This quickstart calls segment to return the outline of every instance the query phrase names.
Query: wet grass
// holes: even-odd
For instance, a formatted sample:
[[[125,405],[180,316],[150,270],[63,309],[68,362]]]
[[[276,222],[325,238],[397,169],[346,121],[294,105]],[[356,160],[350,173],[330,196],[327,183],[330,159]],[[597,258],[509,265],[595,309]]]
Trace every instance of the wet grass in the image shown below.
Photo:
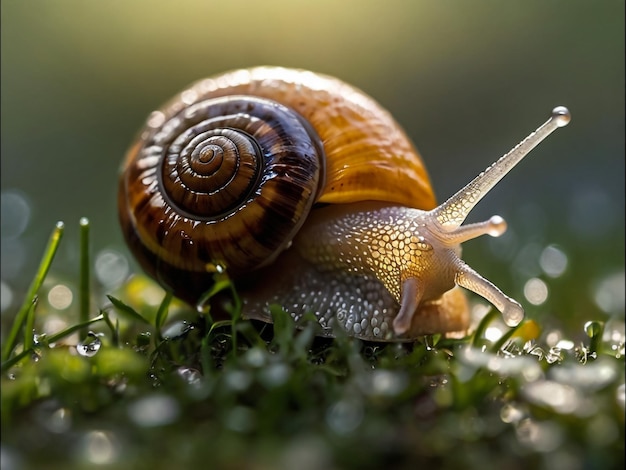
[[[29,292],[2,342],[2,468],[126,468],[327,469],[430,468],[589,469],[624,468],[624,334],[610,322],[589,321],[575,338],[560,337],[532,318],[513,329],[506,329],[495,312],[486,312],[468,337],[454,340],[432,335],[409,345],[369,343],[342,336],[332,340],[316,337],[317,323],[309,320],[297,325],[276,306],[273,327],[240,319],[241,305],[229,280],[221,274],[213,290],[231,294],[233,319],[213,322],[209,313],[199,314],[162,291],[158,302],[147,301],[144,293],[155,287],[140,275],[103,299],[89,290],[88,224],[81,220],[79,311],[61,322],[38,304],[38,295],[64,231],[62,224],[55,228]]]

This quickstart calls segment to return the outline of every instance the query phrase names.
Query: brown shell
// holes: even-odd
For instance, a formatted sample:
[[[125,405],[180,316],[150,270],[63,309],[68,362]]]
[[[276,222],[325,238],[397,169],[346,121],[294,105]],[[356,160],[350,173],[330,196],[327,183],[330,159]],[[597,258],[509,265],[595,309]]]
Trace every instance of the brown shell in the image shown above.
[[[314,203],[348,203],[364,201],[380,201],[427,210],[436,207],[435,197],[422,159],[401,128],[387,111],[362,92],[335,78],[306,71],[274,67],[259,67],[229,72],[197,82],[150,115],[136,142],[130,148],[122,167],[118,200],[120,222],[128,244],[145,270],[179,297],[194,304],[209,287],[213,272],[225,266],[234,278],[270,263],[289,245]],[[246,127],[244,135],[262,136],[267,142],[260,152],[268,161],[263,163],[273,176],[266,179],[254,158],[246,164],[251,169],[238,185],[241,196],[225,197],[233,210],[233,216],[216,209],[220,204],[196,194],[194,181],[187,185],[191,192],[174,189],[189,170],[199,166],[202,179],[208,164],[201,154],[177,164],[174,158],[183,153],[186,144],[201,135],[219,139],[222,135],[212,135],[204,120],[215,121],[225,129],[238,128],[241,115],[252,116],[252,127]],[[248,154],[245,142],[237,152]],[[266,156],[278,153],[278,161],[271,160]],[[261,189],[253,189],[252,182],[261,182]],[[262,126],[269,115],[273,125]],[[288,145],[287,152],[273,152]],[[278,122],[280,131],[270,130]]]

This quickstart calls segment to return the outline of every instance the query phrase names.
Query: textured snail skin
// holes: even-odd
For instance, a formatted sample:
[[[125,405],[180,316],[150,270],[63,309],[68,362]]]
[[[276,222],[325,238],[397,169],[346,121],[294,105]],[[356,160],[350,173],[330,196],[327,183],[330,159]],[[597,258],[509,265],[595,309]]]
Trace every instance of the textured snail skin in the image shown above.
[[[422,215],[437,205],[423,161],[410,141],[389,113],[362,92],[334,78],[309,72],[275,67],[260,67],[227,73],[195,83],[149,117],[122,165],[118,201],[120,222],[127,242],[143,269],[173,294],[195,306],[212,284],[214,273],[223,268],[235,280],[247,317],[271,321],[267,305],[278,304],[296,318],[313,311],[328,336],[339,325],[351,335],[370,340],[405,340],[429,333],[461,332],[468,328],[469,316],[465,295],[455,284],[455,273],[465,265],[459,264],[460,245],[456,241],[440,249],[422,237],[430,232],[422,224]],[[225,177],[213,175],[217,166],[232,171]],[[232,164],[229,152],[244,157],[241,164]],[[235,182],[236,192],[222,187]],[[419,284],[406,282],[421,276]],[[429,256],[436,251],[440,257],[434,260]],[[416,288],[414,304],[409,299]],[[437,274],[428,274],[433,266]]]
[[[275,264],[262,270],[261,276],[270,277],[275,281],[271,285],[255,282],[249,283],[245,291],[246,310],[249,316],[266,321],[271,321],[265,306],[272,303],[281,305],[297,319],[309,311],[316,312],[324,335],[332,336],[338,326],[353,336],[378,341],[406,339],[439,332],[461,332],[467,328],[469,320],[468,308],[465,296],[454,284],[454,267],[460,253],[458,246],[448,247],[437,243],[426,231],[420,220],[425,211],[379,203],[365,202],[342,205],[333,205],[312,211],[307,222],[294,240],[293,247],[279,258]],[[398,317],[402,281],[410,277],[425,279],[427,288],[406,332],[400,336],[394,333],[394,321]]]

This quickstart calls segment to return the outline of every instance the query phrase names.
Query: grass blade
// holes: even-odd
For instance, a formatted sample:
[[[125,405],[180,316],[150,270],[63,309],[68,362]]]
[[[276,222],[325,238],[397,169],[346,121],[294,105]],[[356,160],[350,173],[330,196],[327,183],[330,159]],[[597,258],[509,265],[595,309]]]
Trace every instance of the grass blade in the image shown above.
[[[214,283],[200,298],[197,304],[200,306],[204,306],[208,303],[210,299],[220,292],[231,287],[231,283],[230,279],[226,278],[221,278]]]
[[[521,323],[505,332],[491,347],[490,349],[492,353],[496,354],[499,350],[503,348],[504,346],[516,333],[524,324],[526,322],[521,322]]]
[[[120,300],[108,294],[107,297],[111,302],[115,308],[119,313],[123,314],[132,319],[140,322],[146,324],[150,325],[150,322],[137,312],[131,307]]]
[[[589,348],[590,352],[595,353],[600,352],[602,339],[604,331],[604,323],[597,321],[588,321],[584,326],[585,333],[589,336],[590,340]]]
[[[116,324],[114,325],[109,317],[108,312],[101,310],[100,312],[105,322],[109,328],[111,332],[112,336],[111,341],[114,347],[119,347],[119,322],[116,318]]]
[[[60,332],[47,337],[46,341],[49,344],[57,342],[65,337],[70,335],[77,331],[81,330],[89,326],[94,323],[104,320],[104,316],[105,315],[101,314],[91,319],[68,327]]]
[[[90,267],[89,244],[89,221],[86,217],[80,218],[80,277],[79,300],[79,322],[86,322],[89,318],[90,296]],[[85,330],[81,332],[81,336],[85,336],[88,332]]]
[[[46,276],[53,260],[57,250],[64,231],[64,226],[63,222],[58,222],[52,232],[39,267],[35,276],[30,286],[25,299],[14,320],[2,351],[2,360],[6,361],[10,356],[17,343],[17,339],[21,329],[25,322],[32,305],[32,303]]]
[[[481,320],[478,325],[473,335],[472,346],[476,348],[480,348],[481,344],[480,342],[484,340],[483,336],[489,325],[500,313],[496,310],[491,308],[487,313]]]
[[[38,302],[38,298],[36,295],[31,304],[31,306],[28,312],[24,330],[24,349],[31,349],[34,345],[34,332],[35,312]]]
[[[172,293],[168,291],[162,301],[157,312],[155,320],[155,324],[157,337],[159,341],[163,340],[161,329],[167,318],[169,311],[169,306],[173,297]]]

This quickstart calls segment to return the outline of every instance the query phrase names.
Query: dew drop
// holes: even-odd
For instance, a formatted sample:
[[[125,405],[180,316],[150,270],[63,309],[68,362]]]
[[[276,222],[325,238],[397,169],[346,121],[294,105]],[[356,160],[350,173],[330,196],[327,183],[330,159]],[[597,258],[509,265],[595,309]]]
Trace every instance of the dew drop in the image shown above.
[[[584,346],[580,346],[582,347],[576,348],[575,354],[576,352],[576,357],[581,364],[587,364],[587,362],[591,359],[595,359],[597,358],[597,354],[595,351],[591,351],[588,347]]]
[[[528,341],[524,344],[523,348],[523,352],[530,355],[535,356],[540,361],[544,358],[546,353],[545,352],[542,348],[537,345],[532,341]]]
[[[195,305],[195,308],[198,314],[203,315],[208,314],[210,311],[211,306],[209,301],[204,301],[206,302],[200,302]]]
[[[143,331],[138,333],[135,340],[136,342],[136,346],[139,348],[144,348],[148,346],[149,346],[152,337],[151,332],[147,331]]]
[[[623,320],[612,318],[606,322],[603,335],[603,341],[608,345],[615,354],[616,358],[624,356],[625,351],[626,335],[625,324]]]
[[[555,347],[550,348],[548,352],[546,353],[545,358],[545,359],[548,364],[559,363],[563,360],[563,356],[559,347],[553,346]]]
[[[602,332],[603,328],[601,323],[597,321],[589,321],[585,323],[584,328],[585,333],[591,338],[595,337]]]
[[[226,272],[226,267],[223,263],[217,262],[206,263],[205,268],[206,272],[211,273],[217,273],[221,274]]]
[[[563,127],[569,124],[571,118],[571,114],[567,107],[561,106],[556,106],[552,111],[552,117],[555,121],[558,127]]]
[[[195,385],[199,384],[202,378],[202,374],[196,369],[188,367],[182,367],[182,366],[178,368],[177,367],[176,372],[181,379],[186,383],[190,385]]]
[[[172,339],[182,337],[191,330],[194,329],[193,325],[189,325],[187,321],[182,320],[180,321],[176,321],[167,326],[162,332],[163,337],[168,339]]]
[[[433,340],[432,336],[429,335],[424,337],[423,341],[425,348],[427,351],[431,351],[435,349],[434,347]]]
[[[86,339],[76,345],[76,349],[79,355],[86,357],[92,357],[96,355],[100,349],[102,345],[101,341],[95,333],[89,332]]]
[[[615,357],[618,359],[625,355],[625,344],[623,343],[618,343],[620,344],[615,344],[611,345],[611,350],[615,352]]]

